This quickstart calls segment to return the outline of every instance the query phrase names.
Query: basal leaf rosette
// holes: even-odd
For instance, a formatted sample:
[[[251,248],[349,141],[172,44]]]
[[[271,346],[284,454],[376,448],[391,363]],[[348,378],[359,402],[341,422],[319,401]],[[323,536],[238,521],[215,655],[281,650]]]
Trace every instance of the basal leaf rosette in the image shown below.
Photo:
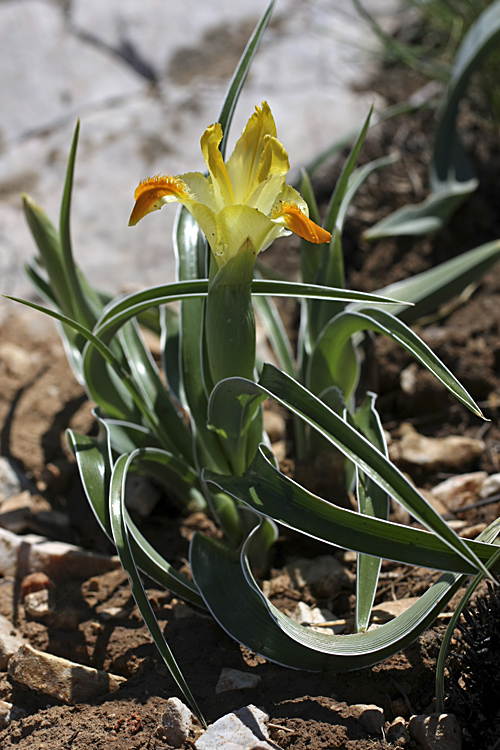
[[[309,219],[308,206],[298,192],[286,183],[286,176],[290,168],[287,152],[276,136],[276,126],[269,105],[264,101],[249,120],[227,163],[223,159],[220,149],[223,133],[221,125],[217,123],[208,127],[201,138],[201,148],[208,172],[208,176],[195,172],[174,176],[160,175],[141,181],[135,192],[135,204],[128,224],[135,225],[147,214],[160,209],[165,204],[175,202],[183,204],[196,220],[206,237],[218,267],[222,267],[244,247],[253,246],[255,256],[270,246],[275,239],[293,232],[310,242],[319,244],[330,240],[331,234]]]

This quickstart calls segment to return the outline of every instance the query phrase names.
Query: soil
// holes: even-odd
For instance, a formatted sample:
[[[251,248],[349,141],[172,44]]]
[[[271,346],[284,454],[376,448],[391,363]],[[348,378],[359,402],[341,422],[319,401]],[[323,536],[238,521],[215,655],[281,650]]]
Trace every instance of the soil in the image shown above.
[[[265,661],[232,641],[212,619],[180,604],[167,592],[150,586],[148,591],[161,626],[208,722],[252,702],[270,714],[272,740],[281,748],[292,750],[374,749],[397,747],[385,738],[369,732],[355,719],[352,704],[375,704],[383,708],[387,721],[433,710],[435,664],[447,619],[439,620],[408,649],[377,666],[344,675],[298,673]],[[167,698],[181,694],[160,659],[135,606],[123,571],[117,570],[85,580],[72,580],[55,587],[57,617],[48,623],[27,616],[19,592],[19,580],[0,579],[0,610],[35,648],[127,677],[120,690],[90,703],[69,706],[17,685],[4,673],[0,674],[0,698],[22,708],[26,715],[0,730],[0,747],[22,750],[167,748],[156,732]],[[344,230],[349,285],[369,292],[500,236],[499,191],[500,141],[494,128],[479,116],[481,100],[467,103],[460,117],[465,143],[480,177],[480,187],[442,232],[428,239],[389,239],[370,245],[361,238],[362,232],[399,205],[426,197],[430,137],[435,116],[429,111],[393,120],[374,128],[363,150],[362,162],[397,150],[401,160],[370,178],[360,192]],[[63,436],[67,426],[84,433],[95,429],[89,401],[71,374],[55,330],[40,336],[33,318],[12,313],[1,328],[1,452],[21,471],[32,494],[60,515],[40,514],[30,530],[101,552],[113,552],[90,513]],[[482,422],[448,396],[442,387],[412,362],[409,356],[386,339],[373,342],[377,367],[369,386],[380,394],[378,403],[386,430],[396,437],[402,422],[410,422],[423,434],[434,437],[457,434],[483,438],[487,450],[469,469],[500,472],[500,431],[497,418],[500,407],[500,266],[490,271],[465,304],[442,312],[416,329],[470,391],[491,421]],[[211,522],[198,514],[185,518],[175,516],[166,500],[142,524],[142,531],[180,567],[185,564],[188,540],[195,528],[212,532]],[[436,577],[435,572],[384,563],[377,602],[420,595]],[[348,584],[333,601],[312,588],[278,587],[273,601],[286,611],[300,600],[334,609],[339,619],[353,615],[354,587]],[[331,548],[280,530],[271,578],[278,578],[289,559],[333,553]],[[424,82],[401,68],[383,71],[377,82],[378,89],[390,102],[403,101]],[[224,667],[240,669],[262,678],[254,690],[216,693],[216,684]],[[293,277],[299,261],[293,239],[266,253],[266,261]],[[489,523],[498,515],[497,501],[459,514],[468,524]],[[321,205],[325,203],[339,172],[339,162],[329,166],[316,180]],[[427,490],[449,475],[406,468],[418,486]],[[416,373],[416,387],[409,393],[400,389],[400,374],[411,365]],[[291,330],[296,320],[296,308],[288,302],[282,311]],[[112,620],[105,614],[112,606],[121,613]],[[354,564],[339,551],[348,571]],[[66,525],[55,522],[60,517],[70,518]]]

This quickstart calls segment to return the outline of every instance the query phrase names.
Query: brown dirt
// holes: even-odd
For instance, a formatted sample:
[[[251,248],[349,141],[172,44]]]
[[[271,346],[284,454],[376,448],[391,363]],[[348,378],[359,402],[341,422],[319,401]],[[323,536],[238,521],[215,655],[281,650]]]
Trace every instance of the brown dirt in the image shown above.
[[[384,739],[367,733],[352,716],[351,704],[374,703],[384,708],[386,719],[432,710],[435,662],[445,624],[437,623],[410,648],[377,666],[347,674],[331,675],[298,673],[267,662],[236,644],[209,618],[182,607],[165,591],[148,589],[162,628],[208,722],[251,702],[264,708],[270,715],[273,739],[280,747],[293,750],[345,748],[363,750],[394,747]],[[167,697],[180,694],[160,659],[135,606],[124,574],[119,571],[59,585],[55,590],[57,618],[50,624],[28,618],[19,597],[19,581],[0,579],[0,614],[7,615],[34,647],[127,677],[122,689],[89,705],[67,706],[23,688],[0,674],[0,698],[23,708],[27,715],[0,731],[0,747],[24,750],[166,748],[155,734]],[[366,161],[398,148],[402,161],[371,178],[360,193],[346,228],[345,241],[349,280],[354,288],[372,290],[499,236],[498,183],[500,141],[489,125],[479,124],[471,106],[463,115],[465,139],[480,175],[481,187],[440,236],[418,240],[386,240],[372,246],[360,239],[360,232],[403,201],[423,199],[426,187],[427,144],[433,116],[427,112],[376,127],[362,154]],[[19,347],[26,357],[0,358],[0,394],[1,450],[26,476],[30,489],[57,510],[69,514],[70,524],[62,529],[40,521],[32,530],[109,553],[110,545],[98,530],[85,501],[74,466],[63,441],[67,426],[84,433],[94,429],[88,401],[70,372],[56,334],[40,336],[13,312],[1,328],[1,343]],[[449,398],[440,386],[418,369],[417,390],[409,396],[399,389],[400,372],[412,362],[406,354],[386,340],[376,341],[379,404],[386,427],[395,434],[402,420],[411,422],[426,435],[464,434],[485,439],[487,449],[474,468],[500,472],[500,433],[498,425],[500,361],[500,270],[491,271],[466,304],[420,330],[424,338],[480,402],[491,422],[483,423]],[[200,524],[199,516],[187,519],[173,517],[172,509],[162,503],[143,527],[143,531],[180,566],[185,562],[189,532]],[[436,574],[385,563],[378,600],[420,595]],[[325,601],[314,589],[281,591],[274,601],[285,609],[302,599],[311,604],[334,607],[338,618],[352,614],[353,590],[348,587],[334,601]],[[332,549],[284,532],[276,548],[274,578],[293,554],[314,557]],[[223,667],[242,669],[263,678],[256,689],[215,694],[215,687]],[[420,83],[399,73],[381,77],[386,95],[397,101]],[[296,263],[293,244],[283,245],[267,253],[267,261],[280,264],[285,257],[291,274]],[[490,522],[499,514],[496,503],[461,514],[469,523]],[[334,164],[317,182],[324,200],[339,170]],[[430,487],[444,478],[444,474],[413,473],[420,487]],[[119,620],[106,620],[103,609],[121,607],[124,615]],[[293,323],[295,310],[288,306],[288,319]]]

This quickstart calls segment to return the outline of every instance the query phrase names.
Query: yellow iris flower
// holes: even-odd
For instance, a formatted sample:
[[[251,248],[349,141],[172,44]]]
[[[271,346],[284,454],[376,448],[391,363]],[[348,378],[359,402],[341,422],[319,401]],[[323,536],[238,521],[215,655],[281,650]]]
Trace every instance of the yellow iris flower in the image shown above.
[[[204,233],[219,267],[236,255],[241,247],[251,242],[255,255],[264,250],[277,238],[294,232],[310,242],[319,244],[330,240],[331,234],[309,219],[307,204],[296,190],[286,184],[286,176],[290,168],[287,152],[277,139],[275,123],[268,102],[263,102],[249,120],[227,163],[223,159],[219,146],[223,137],[222,127],[218,122],[208,127],[201,138],[201,148],[209,176],[196,172],[175,176],[158,175],[141,182],[135,192],[135,204],[128,224],[134,226],[147,214],[161,208],[165,203],[178,202],[185,206],[192,215]]]

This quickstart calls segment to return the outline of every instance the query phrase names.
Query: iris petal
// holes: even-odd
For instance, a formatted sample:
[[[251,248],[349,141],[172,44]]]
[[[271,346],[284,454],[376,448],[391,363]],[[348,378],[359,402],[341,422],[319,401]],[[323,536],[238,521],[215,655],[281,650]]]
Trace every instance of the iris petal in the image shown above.
[[[134,197],[136,201],[129,220],[129,225],[134,226],[147,214],[160,209],[165,203],[172,202],[182,202],[189,198],[189,191],[186,184],[180,178],[161,175],[157,175],[142,181],[135,191]]]

